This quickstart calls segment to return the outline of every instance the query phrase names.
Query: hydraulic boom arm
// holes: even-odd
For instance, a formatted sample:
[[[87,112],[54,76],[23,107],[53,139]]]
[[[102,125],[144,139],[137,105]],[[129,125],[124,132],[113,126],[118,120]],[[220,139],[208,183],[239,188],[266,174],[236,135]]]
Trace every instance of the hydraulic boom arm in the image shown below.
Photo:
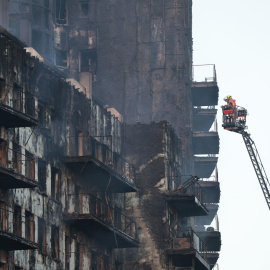
[[[249,133],[245,131],[242,131],[241,133],[245,143],[248,152],[253,166],[255,171],[261,187],[266,201],[269,209],[270,211],[270,184],[259,155],[258,151],[254,142],[251,138]]]

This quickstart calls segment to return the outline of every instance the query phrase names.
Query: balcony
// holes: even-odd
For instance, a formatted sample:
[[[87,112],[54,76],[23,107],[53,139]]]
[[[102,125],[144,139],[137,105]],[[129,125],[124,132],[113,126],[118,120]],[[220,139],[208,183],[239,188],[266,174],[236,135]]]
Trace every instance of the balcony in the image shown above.
[[[214,106],[210,106],[207,108],[194,108],[193,113],[193,125],[194,131],[209,131],[214,122],[216,117],[217,111]]]
[[[215,65],[209,64],[205,64],[207,65],[194,65],[193,68],[193,80],[191,89],[193,106],[213,106],[218,105],[219,87],[218,89],[217,81]],[[208,75],[209,74],[211,74],[207,72],[212,72],[212,75],[209,77],[205,77],[204,75],[206,71]]]
[[[198,231],[196,232],[200,239],[206,243],[208,252],[211,251],[211,252],[216,251],[214,252],[220,251],[221,247],[221,235],[219,231],[214,230],[214,228],[210,227],[208,227],[206,231]]]
[[[204,216],[196,217],[196,225],[200,226],[201,225],[210,225],[214,219],[217,213],[219,206],[218,204],[212,203],[207,203],[205,204],[208,210],[209,211],[207,216]]]
[[[64,218],[66,222],[73,226],[74,226],[88,234],[100,244],[101,246],[113,248],[122,248],[137,247],[139,246],[136,222],[121,212],[104,201],[91,194],[81,194],[77,195],[71,194],[67,194],[67,210]]]
[[[0,187],[5,189],[26,188],[33,188],[38,186],[38,182],[34,179],[35,177],[35,161],[33,155],[29,154],[22,154],[21,148],[18,146],[12,149],[8,147],[8,143],[4,140],[0,140]]]
[[[22,222],[20,214],[7,210],[3,205],[1,202],[0,211],[0,249],[7,251],[22,250],[29,250],[38,248],[38,244],[34,240],[34,220],[26,220]],[[25,233],[26,235],[22,235],[22,224],[25,223]],[[26,232],[29,231],[29,234]]]
[[[177,233],[178,237],[172,239],[171,245],[171,249],[167,250],[167,254],[170,258],[173,266],[176,269],[181,269],[181,267],[185,268],[192,267],[195,263],[195,270],[209,270],[210,266],[207,260],[207,246],[200,238],[191,228],[181,230]]]
[[[219,158],[214,155],[210,155],[206,156],[195,156],[194,159],[194,166],[195,174],[200,178],[210,178],[217,164],[218,159]]]
[[[197,177],[192,177],[186,181],[175,190],[168,193],[166,193],[166,200],[170,206],[177,210],[182,216],[200,216],[207,215],[208,211],[205,205],[206,198],[206,194],[204,190],[200,185]]]
[[[193,132],[193,137],[192,141],[193,145],[193,153],[196,154],[218,154],[219,152],[219,137],[218,132],[213,131],[209,132],[201,131],[199,132]]]
[[[220,270],[219,269],[217,265],[217,262],[219,258],[219,253],[213,252],[209,252],[207,255],[208,261],[210,265],[210,269],[216,270]]]
[[[213,176],[211,178],[203,181],[199,181],[199,183],[204,189],[206,193],[206,203],[219,203],[220,199],[220,185],[218,181],[217,177]]]
[[[31,127],[37,125],[38,121],[35,117],[35,101],[33,96],[28,92],[23,91],[21,86],[15,85],[11,85],[7,84],[4,80],[0,79],[0,125],[7,128],[24,127]]]
[[[89,184],[97,190],[102,191],[106,190],[109,192],[121,193],[130,192],[136,192],[137,190],[135,183],[135,167],[121,157],[118,153],[111,151],[107,145],[103,144],[91,137],[79,137],[79,145],[73,149],[70,148],[68,152],[64,158],[64,162],[71,168],[84,176]],[[77,139],[73,138],[69,138],[69,145],[76,145]]]

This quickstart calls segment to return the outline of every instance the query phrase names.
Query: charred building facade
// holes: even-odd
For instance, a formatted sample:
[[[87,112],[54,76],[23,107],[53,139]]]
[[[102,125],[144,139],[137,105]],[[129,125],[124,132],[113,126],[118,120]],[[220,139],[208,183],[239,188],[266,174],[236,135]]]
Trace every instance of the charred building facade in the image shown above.
[[[218,90],[215,65],[212,73],[199,80],[195,77],[196,70],[205,66],[194,66],[192,60],[192,0],[157,1],[91,0],[72,1],[68,0],[0,0],[0,6],[0,124],[0,269],[6,269],[127,270],[132,269],[201,270],[214,269],[218,259],[221,243],[217,214],[220,195],[217,166],[219,146],[216,118],[218,99]]]

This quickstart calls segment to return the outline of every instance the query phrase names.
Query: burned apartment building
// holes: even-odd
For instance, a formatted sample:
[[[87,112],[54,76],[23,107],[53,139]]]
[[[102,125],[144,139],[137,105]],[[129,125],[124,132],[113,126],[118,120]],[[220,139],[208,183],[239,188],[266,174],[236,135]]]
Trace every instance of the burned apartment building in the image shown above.
[[[220,195],[217,166],[219,143],[216,118],[218,99],[218,90],[215,65],[211,74],[206,74],[202,81],[195,78],[196,71],[205,66],[194,66],[192,60],[192,0],[153,1],[75,0],[0,0],[0,14],[1,34],[0,44],[1,136],[1,192],[0,269],[17,269],[134,270],[164,269],[169,270],[198,270],[215,269],[221,245],[217,214]]]

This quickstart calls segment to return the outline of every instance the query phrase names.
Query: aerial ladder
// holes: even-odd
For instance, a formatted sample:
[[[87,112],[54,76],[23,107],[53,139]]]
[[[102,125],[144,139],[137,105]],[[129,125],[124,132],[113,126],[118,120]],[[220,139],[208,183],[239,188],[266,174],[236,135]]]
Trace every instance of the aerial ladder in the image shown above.
[[[236,106],[235,101],[236,100],[232,100],[231,96],[227,96],[224,100],[228,103],[225,105],[221,106],[223,114],[223,123],[222,125],[224,129],[233,132],[241,134],[243,138],[245,144],[250,158],[262,190],[267,204],[270,211],[270,184],[258,151],[256,147],[255,142],[251,139],[251,135],[245,130],[247,129],[246,122],[247,111],[244,107]]]

